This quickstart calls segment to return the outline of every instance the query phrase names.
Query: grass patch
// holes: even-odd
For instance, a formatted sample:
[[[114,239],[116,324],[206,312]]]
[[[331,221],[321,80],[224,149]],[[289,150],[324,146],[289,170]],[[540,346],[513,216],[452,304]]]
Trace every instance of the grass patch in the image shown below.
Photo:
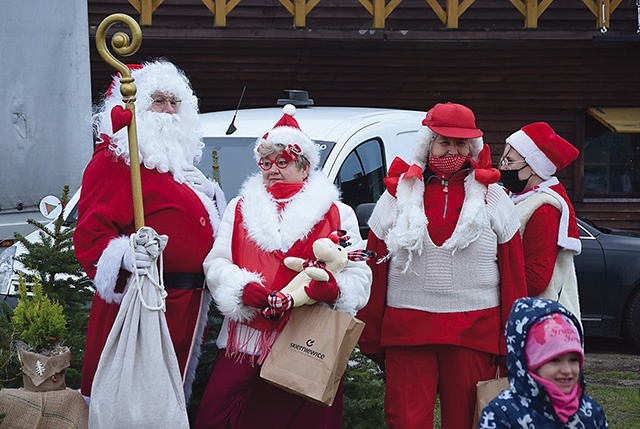
[[[640,386],[628,387],[613,386],[593,383],[588,380],[587,385],[587,393],[599,403],[603,407],[610,429],[638,429],[640,426]]]

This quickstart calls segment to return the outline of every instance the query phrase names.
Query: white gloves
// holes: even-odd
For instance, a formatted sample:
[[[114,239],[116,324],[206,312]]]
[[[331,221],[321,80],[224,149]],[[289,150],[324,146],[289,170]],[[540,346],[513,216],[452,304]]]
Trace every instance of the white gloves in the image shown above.
[[[141,245],[137,245],[134,251],[131,247],[127,247],[122,259],[121,266],[126,270],[132,273],[135,271],[141,276],[147,274],[147,269],[153,264],[152,258],[145,247]]]
[[[192,188],[205,194],[208,198],[213,199],[215,191],[213,183],[197,168],[191,165],[187,165],[182,167],[185,177],[185,178]]]

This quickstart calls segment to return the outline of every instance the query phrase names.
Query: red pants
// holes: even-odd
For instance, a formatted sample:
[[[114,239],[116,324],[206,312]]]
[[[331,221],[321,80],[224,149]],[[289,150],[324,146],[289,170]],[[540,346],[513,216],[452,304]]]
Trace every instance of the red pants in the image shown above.
[[[441,414],[441,427],[448,429],[471,429],[476,400],[476,382],[495,377],[495,368],[492,364],[492,354],[452,345],[428,345],[426,346],[392,347],[386,348],[386,382],[385,411],[388,428],[393,429],[433,428],[436,394],[440,394]]]
[[[211,376],[199,406],[195,429],[255,429],[259,428],[280,429],[338,429],[342,427],[343,398],[343,387],[341,381],[333,406],[327,407],[315,404],[269,384],[260,378],[260,366],[251,364],[248,356],[241,362],[225,357],[225,350],[221,348],[218,352]]]

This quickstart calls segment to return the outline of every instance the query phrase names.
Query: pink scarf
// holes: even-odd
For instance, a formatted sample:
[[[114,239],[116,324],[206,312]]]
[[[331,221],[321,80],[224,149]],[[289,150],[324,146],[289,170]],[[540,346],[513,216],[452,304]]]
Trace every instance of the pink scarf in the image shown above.
[[[578,410],[580,397],[582,396],[583,390],[579,382],[575,384],[570,393],[566,394],[559,390],[557,386],[552,382],[542,378],[533,373],[529,373],[535,381],[544,387],[559,419],[563,424],[567,422],[571,416],[575,414]]]

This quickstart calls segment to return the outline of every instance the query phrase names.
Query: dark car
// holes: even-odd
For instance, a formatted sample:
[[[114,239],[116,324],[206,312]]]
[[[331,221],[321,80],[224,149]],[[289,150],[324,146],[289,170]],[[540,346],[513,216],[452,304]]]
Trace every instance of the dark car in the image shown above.
[[[586,219],[578,219],[582,249],[581,254],[575,257],[575,263],[578,281],[582,319],[586,335],[602,337],[627,337],[640,351],[640,232],[599,227]]]

